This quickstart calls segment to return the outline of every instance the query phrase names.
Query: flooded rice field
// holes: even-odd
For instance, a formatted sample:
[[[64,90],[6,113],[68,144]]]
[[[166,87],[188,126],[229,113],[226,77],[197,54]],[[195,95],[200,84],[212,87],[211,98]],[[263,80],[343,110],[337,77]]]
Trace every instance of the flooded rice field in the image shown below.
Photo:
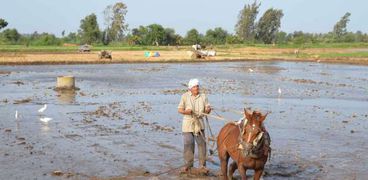
[[[246,106],[272,112],[266,119],[265,124],[272,138],[272,156],[266,167],[263,179],[366,179],[368,175],[368,133],[368,67],[332,64],[284,62],[234,62],[230,63],[160,64],[63,65],[45,66],[0,66],[0,179],[107,179],[111,178],[132,179],[187,179],[193,177],[179,175],[178,170],[183,164],[181,126],[182,116],[176,112],[181,94],[187,89],[182,85],[192,78],[200,78],[202,90],[208,94],[210,103],[215,109],[213,113],[236,120],[242,116],[228,109],[240,111]],[[56,77],[61,75],[72,75],[76,77],[76,85],[80,90],[73,92],[58,92],[53,89],[56,84]],[[194,177],[200,179],[216,179],[220,169],[218,156],[208,156],[209,177]],[[216,134],[225,123],[209,118],[211,127]],[[42,114],[37,111],[47,103],[47,108]],[[52,118],[47,124],[39,119]],[[14,117],[17,110],[18,118]],[[282,94],[278,93],[280,87]]]

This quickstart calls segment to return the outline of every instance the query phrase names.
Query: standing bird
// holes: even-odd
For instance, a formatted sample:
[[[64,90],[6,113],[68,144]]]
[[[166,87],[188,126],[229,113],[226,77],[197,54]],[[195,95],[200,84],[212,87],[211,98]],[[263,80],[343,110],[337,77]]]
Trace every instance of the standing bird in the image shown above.
[[[282,93],[280,86],[278,89],[278,94],[279,94],[278,98],[280,98]]]
[[[45,105],[37,111],[40,113],[43,113],[47,108],[47,104],[43,104]]]
[[[18,111],[16,109],[15,116],[16,121],[17,120],[19,116]]]
[[[254,70],[250,68],[249,69],[248,68],[249,72],[253,72]]]

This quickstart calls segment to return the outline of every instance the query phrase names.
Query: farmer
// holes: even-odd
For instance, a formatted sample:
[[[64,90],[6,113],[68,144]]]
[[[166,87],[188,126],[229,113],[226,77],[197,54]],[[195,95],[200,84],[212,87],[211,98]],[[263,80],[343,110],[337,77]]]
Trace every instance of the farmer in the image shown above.
[[[198,79],[191,79],[188,84],[188,91],[182,95],[178,108],[178,112],[184,115],[183,120],[182,127],[184,146],[184,155],[185,165],[181,171],[182,173],[186,173],[193,167],[194,159],[195,141],[198,145],[199,165],[199,169],[201,172],[208,173],[208,169],[206,167],[206,144],[204,130],[205,126],[204,125],[203,117],[202,113],[207,113],[207,114],[211,112],[211,108],[206,95],[200,92],[199,82]]]

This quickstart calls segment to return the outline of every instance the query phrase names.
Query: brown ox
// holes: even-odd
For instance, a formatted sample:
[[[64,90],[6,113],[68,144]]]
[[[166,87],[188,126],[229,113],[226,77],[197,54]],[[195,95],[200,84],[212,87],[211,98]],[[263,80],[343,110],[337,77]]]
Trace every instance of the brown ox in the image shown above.
[[[246,172],[249,168],[255,170],[254,177],[255,180],[259,180],[261,176],[268,158],[269,154],[271,150],[269,146],[270,144],[270,139],[268,134],[263,125],[263,121],[264,121],[268,113],[264,115],[260,112],[257,111],[251,112],[250,109],[244,109],[245,116],[247,120],[243,121],[243,124],[228,123],[221,129],[217,140],[217,144],[218,148],[219,158],[221,162],[221,170],[223,178],[226,180],[229,178],[232,179],[233,174],[236,169],[238,169],[242,179],[246,179]],[[230,156],[234,162],[230,164],[229,171],[229,176],[227,176],[228,162]]]

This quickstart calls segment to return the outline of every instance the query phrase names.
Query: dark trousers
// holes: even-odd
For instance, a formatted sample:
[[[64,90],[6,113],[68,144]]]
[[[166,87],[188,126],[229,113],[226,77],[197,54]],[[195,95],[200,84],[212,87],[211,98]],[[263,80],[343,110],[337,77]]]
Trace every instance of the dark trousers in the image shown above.
[[[183,132],[184,150],[184,154],[185,166],[189,168],[192,167],[193,167],[194,160],[195,146],[195,142],[196,142],[198,146],[199,166],[206,166],[206,144],[204,130],[203,130],[196,136],[190,132]]]

